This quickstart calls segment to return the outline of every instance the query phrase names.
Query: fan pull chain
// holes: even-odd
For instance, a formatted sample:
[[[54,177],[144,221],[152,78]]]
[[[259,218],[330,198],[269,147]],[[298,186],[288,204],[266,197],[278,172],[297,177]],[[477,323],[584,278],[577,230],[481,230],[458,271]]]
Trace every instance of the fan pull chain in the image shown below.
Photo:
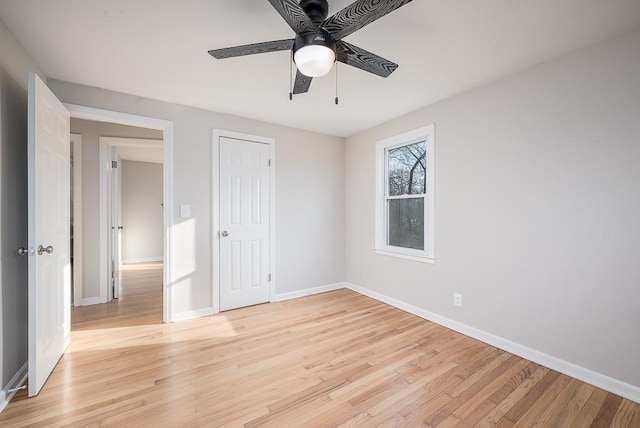
[[[335,103],[337,106],[339,102],[338,95],[338,64],[336,61],[335,66],[335,76],[336,90]]]
[[[293,51],[291,51],[291,53],[289,63],[290,85],[289,100],[291,101],[293,98],[293,89],[292,76],[293,56]]]

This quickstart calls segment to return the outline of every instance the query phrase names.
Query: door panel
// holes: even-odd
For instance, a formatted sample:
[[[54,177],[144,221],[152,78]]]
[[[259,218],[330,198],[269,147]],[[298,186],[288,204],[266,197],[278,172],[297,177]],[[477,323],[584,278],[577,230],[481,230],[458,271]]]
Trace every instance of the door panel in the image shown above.
[[[69,113],[37,75],[30,73],[29,78],[28,154],[29,266],[29,396],[34,396],[39,392],[68,345],[70,340],[70,279],[71,275],[70,256],[70,128]]]
[[[269,301],[269,164],[269,145],[260,143],[221,137],[220,142],[220,238],[220,310],[227,310]]]
[[[109,301],[120,297],[122,258],[121,254],[122,234],[122,206],[121,202],[122,194],[122,163],[120,157],[116,148],[110,148],[111,167],[108,173],[109,200],[108,204],[110,208],[110,215],[109,219],[110,223],[109,257],[110,275],[110,288],[107,293]]]

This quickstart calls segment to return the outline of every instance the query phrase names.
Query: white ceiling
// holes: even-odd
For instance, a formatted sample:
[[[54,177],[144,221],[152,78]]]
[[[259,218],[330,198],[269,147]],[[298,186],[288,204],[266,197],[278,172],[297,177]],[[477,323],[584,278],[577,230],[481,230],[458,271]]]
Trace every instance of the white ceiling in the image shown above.
[[[40,66],[47,77],[271,122],[338,136],[348,136],[424,106],[640,26],[640,0],[416,0],[344,39],[399,64],[399,69],[386,80],[344,65],[339,66],[339,106],[334,105],[335,82],[334,73],[313,80],[310,91],[289,101],[289,52],[279,52],[217,61],[206,53],[210,49],[293,37],[292,31],[266,0],[91,0],[0,0],[0,19]],[[330,16],[353,0],[329,0]]]

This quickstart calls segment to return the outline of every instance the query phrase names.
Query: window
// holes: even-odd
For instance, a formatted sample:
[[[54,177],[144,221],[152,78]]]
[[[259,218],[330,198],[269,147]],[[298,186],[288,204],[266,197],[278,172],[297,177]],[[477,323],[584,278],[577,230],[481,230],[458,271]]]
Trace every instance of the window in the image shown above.
[[[424,262],[432,263],[434,259],[433,243],[434,213],[434,124],[377,142],[376,149],[377,153],[376,236],[376,253],[406,258]]]

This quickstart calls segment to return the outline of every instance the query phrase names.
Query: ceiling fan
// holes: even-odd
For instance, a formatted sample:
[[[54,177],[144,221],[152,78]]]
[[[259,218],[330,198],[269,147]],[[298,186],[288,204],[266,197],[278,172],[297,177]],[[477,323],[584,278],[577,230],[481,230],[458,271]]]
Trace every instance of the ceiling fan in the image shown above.
[[[399,65],[344,41],[343,38],[413,0],[358,0],[328,18],[328,0],[283,0],[268,0],[296,34],[296,38],[210,50],[209,54],[218,59],[287,50],[292,50],[292,56],[297,68],[293,94],[307,93],[313,77],[323,76],[329,72],[336,60],[382,77],[388,77]]]

